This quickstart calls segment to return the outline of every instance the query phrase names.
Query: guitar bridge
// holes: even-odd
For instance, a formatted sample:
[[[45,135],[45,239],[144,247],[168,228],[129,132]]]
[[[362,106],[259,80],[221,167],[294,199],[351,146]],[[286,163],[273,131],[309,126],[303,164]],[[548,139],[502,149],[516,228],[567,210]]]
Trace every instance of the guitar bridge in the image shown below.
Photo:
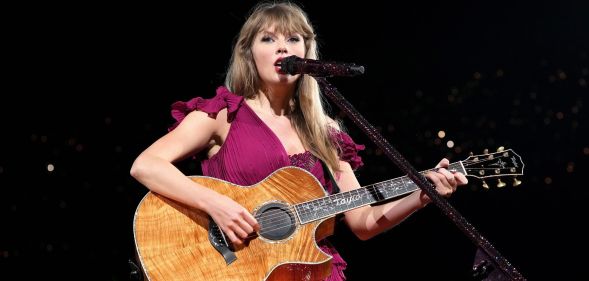
[[[237,258],[234,252],[233,253],[233,248],[230,244],[226,239],[224,233],[220,229],[216,223],[209,217],[209,225],[208,234],[209,240],[214,248],[222,255],[225,260],[226,264],[228,265],[235,261]]]

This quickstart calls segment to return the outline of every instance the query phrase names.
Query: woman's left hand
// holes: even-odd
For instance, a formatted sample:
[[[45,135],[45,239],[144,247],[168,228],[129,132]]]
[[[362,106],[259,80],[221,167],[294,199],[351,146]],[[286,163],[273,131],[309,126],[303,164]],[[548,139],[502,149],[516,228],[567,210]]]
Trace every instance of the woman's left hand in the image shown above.
[[[458,186],[467,184],[469,182],[463,173],[457,172],[452,172],[447,170],[449,163],[449,159],[443,158],[438,164],[434,170],[427,172],[425,176],[432,182],[435,186],[436,191],[441,195],[445,197],[449,197],[456,190]],[[427,205],[431,200],[425,192],[421,191],[420,198],[423,206]]]

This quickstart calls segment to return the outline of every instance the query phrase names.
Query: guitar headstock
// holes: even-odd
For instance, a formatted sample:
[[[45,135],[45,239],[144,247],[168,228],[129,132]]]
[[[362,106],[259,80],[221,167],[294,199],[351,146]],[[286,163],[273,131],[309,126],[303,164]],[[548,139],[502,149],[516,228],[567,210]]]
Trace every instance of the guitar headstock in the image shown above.
[[[462,161],[465,171],[465,175],[475,177],[480,179],[493,178],[497,178],[498,182],[497,187],[504,187],[506,184],[499,178],[507,176],[513,176],[513,185],[517,186],[522,183],[515,177],[523,174],[524,164],[519,155],[518,155],[511,149],[505,150],[502,146],[496,152],[490,154],[486,148],[484,153],[479,155],[471,155],[466,159]],[[483,179],[483,187],[488,189],[489,187]]]

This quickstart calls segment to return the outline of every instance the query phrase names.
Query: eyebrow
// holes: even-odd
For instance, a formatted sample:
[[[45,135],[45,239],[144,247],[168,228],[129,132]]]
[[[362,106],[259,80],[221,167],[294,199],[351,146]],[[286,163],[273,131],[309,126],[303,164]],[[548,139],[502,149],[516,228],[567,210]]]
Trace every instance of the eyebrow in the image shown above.
[[[268,35],[276,36],[277,33],[276,32],[272,32],[266,29],[267,30],[261,30],[258,32],[259,34]],[[301,34],[297,32],[293,32],[289,34],[282,34],[286,36],[286,37],[290,36],[294,36],[296,35],[298,36],[303,37],[302,34]]]
[[[263,30],[259,32],[259,34],[270,35],[276,36],[274,35],[276,35],[276,33],[268,31],[269,30]]]

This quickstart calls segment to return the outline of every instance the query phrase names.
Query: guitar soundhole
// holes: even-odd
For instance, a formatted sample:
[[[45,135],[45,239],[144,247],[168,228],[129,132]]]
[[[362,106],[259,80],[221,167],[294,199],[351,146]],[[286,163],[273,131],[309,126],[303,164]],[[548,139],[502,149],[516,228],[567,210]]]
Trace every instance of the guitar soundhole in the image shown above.
[[[280,203],[270,203],[260,208],[256,213],[256,217],[260,226],[259,236],[273,241],[287,239],[296,229],[296,223],[294,215],[288,205]]]

